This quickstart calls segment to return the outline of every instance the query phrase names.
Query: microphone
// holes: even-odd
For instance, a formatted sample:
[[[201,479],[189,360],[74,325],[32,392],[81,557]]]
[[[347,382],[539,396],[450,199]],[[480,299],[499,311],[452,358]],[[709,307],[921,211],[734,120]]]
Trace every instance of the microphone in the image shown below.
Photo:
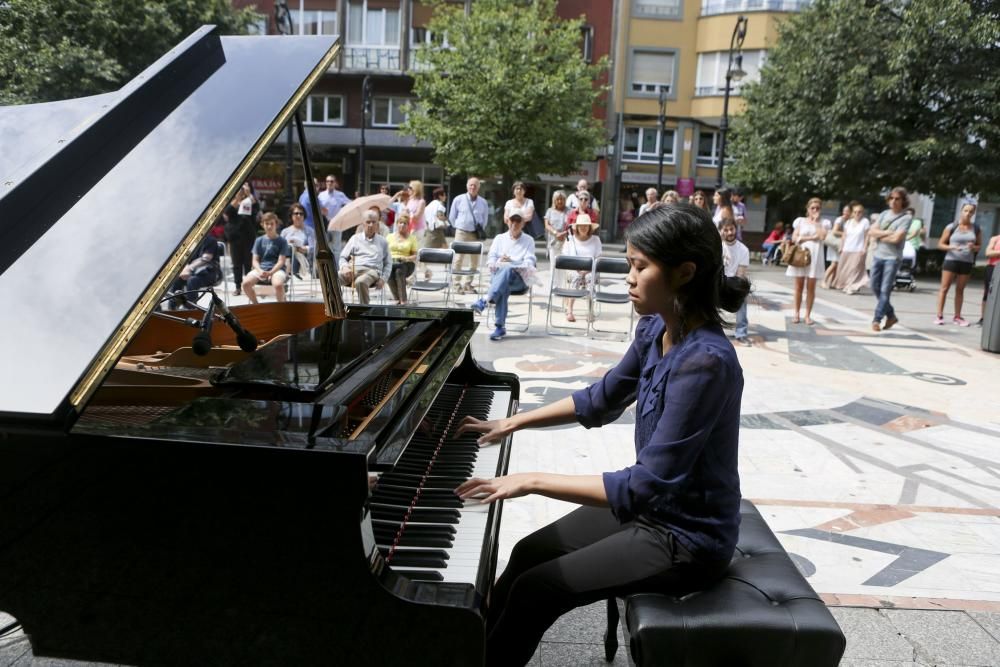
[[[255,335],[243,328],[236,316],[229,310],[221,299],[213,292],[212,297],[213,306],[217,307],[222,314],[222,318],[230,328],[236,335],[237,341],[240,348],[244,351],[249,353],[255,351],[258,346],[258,340]]]
[[[215,306],[214,302],[210,303],[202,319],[199,332],[194,335],[191,346],[194,353],[199,356],[206,356],[212,347],[211,332],[213,321]]]

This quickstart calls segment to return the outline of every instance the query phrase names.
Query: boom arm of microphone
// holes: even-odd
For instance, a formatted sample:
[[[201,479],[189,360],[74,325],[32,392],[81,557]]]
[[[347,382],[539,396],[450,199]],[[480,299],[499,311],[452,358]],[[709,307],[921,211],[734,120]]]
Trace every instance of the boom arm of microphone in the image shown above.
[[[196,355],[203,356],[207,355],[212,348],[211,331],[214,319],[215,304],[213,300],[206,310],[202,319],[200,331],[194,335],[191,346],[193,351]]]
[[[255,351],[258,346],[258,341],[257,337],[243,327],[235,315],[228,309],[223,301],[212,291],[212,307],[216,308],[221,313],[221,317],[236,335],[237,341],[240,348],[244,351],[249,353]]]

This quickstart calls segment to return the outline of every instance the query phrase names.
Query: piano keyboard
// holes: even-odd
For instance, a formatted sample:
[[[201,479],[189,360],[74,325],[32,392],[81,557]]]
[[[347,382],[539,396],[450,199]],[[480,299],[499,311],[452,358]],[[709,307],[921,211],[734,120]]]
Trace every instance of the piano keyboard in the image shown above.
[[[502,455],[507,443],[479,447],[476,442],[479,434],[468,432],[456,440],[450,437],[465,414],[489,420],[506,418],[510,409],[511,391],[450,385],[442,390],[426,418],[431,427],[430,433],[416,432],[393,470],[382,474],[371,495],[369,506],[376,545],[393,571],[411,579],[476,584],[482,565],[482,549],[490,531],[491,506],[475,501],[464,502],[452,492],[457,486],[471,477],[491,478],[505,472],[501,467]]]

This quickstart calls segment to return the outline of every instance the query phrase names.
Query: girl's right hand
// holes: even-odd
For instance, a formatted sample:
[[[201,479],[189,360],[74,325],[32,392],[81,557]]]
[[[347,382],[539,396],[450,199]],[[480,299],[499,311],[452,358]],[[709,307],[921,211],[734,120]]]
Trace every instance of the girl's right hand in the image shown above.
[[[483,434],[476,440],[480,446],[499,442],[512,431],[506,419],[486,421],[470,416],[466,416],[461,421],[454,435],[456,437],[469,432]]]

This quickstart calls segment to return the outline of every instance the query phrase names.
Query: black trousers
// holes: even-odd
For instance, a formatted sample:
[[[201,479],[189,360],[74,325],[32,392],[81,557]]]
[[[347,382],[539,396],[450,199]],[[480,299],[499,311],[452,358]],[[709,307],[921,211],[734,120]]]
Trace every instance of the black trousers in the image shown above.
[[[725,572],[729,562],[697,563],[687,549],[677,542],[672,532],[660,525],[641,519],[621,525],[608,508],[583,507],[522,539],[513,550],[509,564],[493,589],[487,621],[487,666],[525,665],[531,658],[545,631],[563,614],[574,608],[612,597],[641,591],[682,593],[702,588]]]
[[[252,270],[252,249],[255,238],[243,235],[233,236],[229,241],[230,249],[230,258],[232,263],[234,283],[236,288],[240,290],[244,276]]]

